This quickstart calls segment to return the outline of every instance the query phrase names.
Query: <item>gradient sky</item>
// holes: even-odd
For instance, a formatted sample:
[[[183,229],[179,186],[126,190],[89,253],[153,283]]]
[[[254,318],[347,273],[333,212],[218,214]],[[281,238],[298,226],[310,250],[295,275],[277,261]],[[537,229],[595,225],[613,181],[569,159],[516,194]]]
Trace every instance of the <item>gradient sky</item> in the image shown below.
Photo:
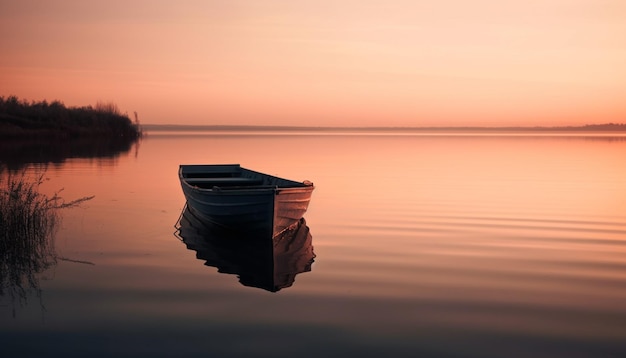
[[[111,101],[130,114],[136,110],[142,123],[200,124],[413,126],[452,125],[573,125],[589,123],[626,122],[626,1],[622,0],[343,0],[274,0],[252,1],[225,0],[167,1],[137,0],[40,0],[0,1],[0,96],[16,95],[27,100],[60,100],[70,106],[90,105],[100,101]]]

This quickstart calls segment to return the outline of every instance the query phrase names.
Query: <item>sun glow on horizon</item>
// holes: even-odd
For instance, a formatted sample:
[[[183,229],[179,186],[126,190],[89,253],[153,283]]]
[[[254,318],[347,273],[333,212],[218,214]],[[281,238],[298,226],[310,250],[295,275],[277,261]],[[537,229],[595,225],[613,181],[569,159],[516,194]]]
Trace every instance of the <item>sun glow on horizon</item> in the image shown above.
[[[1,96],[13,95],[30,100],[60,100],[69,105],[89,105],[101,100],[116,102],[124,112],[138,111],[143,122],[183,124],[400,126],[511,125],[574,125],[626,121],[626,3],[616,0],[482,1],[335,1],[300,2],[273,0],[261,2],[233,1],[126,1],[88,2],[69,0],[45,2],[3,2],[0,6],[0,30],[5,34],[0,59]]]

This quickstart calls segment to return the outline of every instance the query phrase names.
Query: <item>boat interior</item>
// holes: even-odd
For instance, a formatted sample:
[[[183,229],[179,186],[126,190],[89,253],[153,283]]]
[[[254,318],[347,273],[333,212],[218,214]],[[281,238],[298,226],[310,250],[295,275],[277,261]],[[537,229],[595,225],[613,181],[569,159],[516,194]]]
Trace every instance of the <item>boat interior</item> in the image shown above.
[[[292,187],[305,186],[305,184],[264,174],[240,167],[239,165],[190,165],[181,167],[181,175],[184,181],[191,185],[201,188],[211,188],[215,187],[226,188],[232,188],[268,186],[272,187],[281,186]]]

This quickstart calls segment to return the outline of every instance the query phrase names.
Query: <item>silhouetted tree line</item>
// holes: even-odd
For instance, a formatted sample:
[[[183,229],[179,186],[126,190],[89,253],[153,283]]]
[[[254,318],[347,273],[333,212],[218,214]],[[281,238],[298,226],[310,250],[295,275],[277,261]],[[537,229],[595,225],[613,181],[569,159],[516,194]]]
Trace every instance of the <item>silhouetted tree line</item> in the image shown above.
[[[133,124],[127,114],[122,114],[114,103],[106,103],[98,102],[95,106],[73,107],[67,107],[61,102],[57,100],[49,103],[45,100],[41,102],[21,100],[14,96],[4,97],[0,96],[0,137],[47,136],[66,137],[105,136],[132,138],[139,138],[142,134],[137,118]]]

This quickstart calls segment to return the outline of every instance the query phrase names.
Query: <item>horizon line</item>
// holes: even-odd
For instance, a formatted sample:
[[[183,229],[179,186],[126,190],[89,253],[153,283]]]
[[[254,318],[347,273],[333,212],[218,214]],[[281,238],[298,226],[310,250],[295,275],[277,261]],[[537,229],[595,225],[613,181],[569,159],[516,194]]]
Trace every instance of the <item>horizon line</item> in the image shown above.
[[[491,131],[495,130],[538,131],[546,131],[553,130],[566,131],[581,130],[604,131],[626,131],[626,123],[604,123],[600,124],[596,124],[553,126],[303,126],[281,125],[216,125],[194,124],[141,124],[142,129],[147,130],[190,130],[197,129],[223,131],[228,130],[281,130],[285,131],[308,130],[391,130],[397,131],[400,130],[417,130],[421,131],[428,130],[445,131],[454,130],[486,130]]]

